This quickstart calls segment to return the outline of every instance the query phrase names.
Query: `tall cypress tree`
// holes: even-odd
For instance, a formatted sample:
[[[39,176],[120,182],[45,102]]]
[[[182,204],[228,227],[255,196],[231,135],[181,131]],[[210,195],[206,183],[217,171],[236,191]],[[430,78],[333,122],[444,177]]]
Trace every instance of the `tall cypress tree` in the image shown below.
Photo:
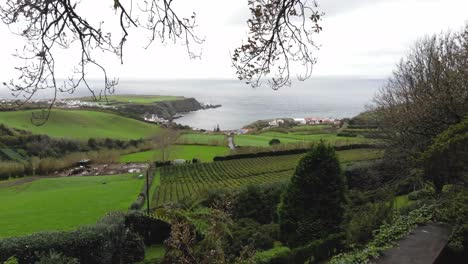
[[[290,183],[283,194],[278,210],[280,225],[280,231],[281,239],[290,246],[297,246],[313,240],[323,238],[330,234],[335,233],[340,231],[340,225],[343,219],[344,210],[343,206],[345,201],[345,184],[334,148],[321,142],[302,158],[297,167],[294,175]]]

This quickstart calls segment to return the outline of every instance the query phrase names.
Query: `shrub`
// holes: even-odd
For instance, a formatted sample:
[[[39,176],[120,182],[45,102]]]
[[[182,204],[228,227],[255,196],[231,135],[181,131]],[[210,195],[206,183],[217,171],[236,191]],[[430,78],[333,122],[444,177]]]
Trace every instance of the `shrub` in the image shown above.
[[[419,200],[427,198],[430,198],[434,195],[432,191],[427,189],[422,189],[420,190],[414,191],[408,194],[408,199],[412,201]]]
[[[390,220],[392,215],[392,203],[384,201],[385,202],[367,203],[358,207],[348,213],[349,222],[346,225],[346,240],[348,245],[356,245],[362,244],[368,241],[372,236],[372,232],[382,224],[388,220]]]
[[[67,257],[59,253],[52,251],[51,251],[47,254],[42,253],[38,254],[38,256],[39,260],[34,264],[80,264],[76,258],[73,258]]]
[[[49,253],[51,250],[72,258],[76,258],[80,263],[93,264],[130,263],[144,259],[144,244],[142,239],[125,226],[123,213],[114,213],[106,216],[95,225],[78,228],[77,230],[64,232],[43,232],[21,237],[17,237],[0,240],[0,262],[6,260],[11,256],[15,256],[20,264],[27,264],[34,263],[40,259],[37,254]]]
[[[237,221],[233,227],[231,232],[232,234],[229,245],[229,250],[233,255],[237,255],[246,247],[257,250],[265,250],[273,247],[274,242],[277,236],[278,226],[273,224],[274,225],[268,225],[262,226],[257,222],[251,219],[245,218]]]
[[[8,179],[12,177],[24,176],[25,168],[24,164],[18,162],[14,162],[6,161],[7,162],[0,161],[0,180]]]
[[[310,241],[324,238],[329,235],[338,232],[343,218],[344,210],[343,206],[345,201],[345,183],[341,173],[339,162],[333,147],[327,146],[322,142],[301,159],[292,178],[290,183],[283,194],[278,210],[279,215],[280,231],[281,239],[289,245],[300,245]]]
[[[19,264],[17,258],[15,257],[11,257],[4,262],[2,263],[5,264]]]
[[[422,207],[414,210],[404,215],[397,215],[394,219],[391,224],[383,224],[379,229],[375,231],[373,240],[367,244],[364,248],[353,252],[344,253],[334,256],[329,263],[332,264],[359,263],[369,263],[369,259],[378,257],[383,250],[387,249],[393,245],[395,241],[400,239],[409,233],[414,228],[421,224],[426,223],[432,218],[432,214],[434,210],[434,206],[422,206]]]
[[[250,218],[262,224],[274,222],[277,220],[277,215],[276,208],[280,200],[281,193],[285,184],[279,183],[277,184],[248,186],[238,191],[233,197],[231,210],[233,219]]]
[[[164,242],[169,236],[171,229],[169,224],[167,223],[145,214],[140,211],[132,211],[125,216],[125,225],[129,228],[134,232],[140,235],[144,240],[146,245],[156,244],[160,244]]]
[[[468,166],[466,161],[468,160],[468,118],[461,123],[451,126],[433,139],[433,144],[429,146],[427,150],[422,155],[425,178],[431,181],[434,185],[436,192],[440,193],[444,185],[448,183],[467,182],[466,171],[468,171]]]
[[[322,239],[315,240],[308,243],[302,246],[293,249],[291,253],[290,262],[288,263],[316,263],[325,259],[331,256],[335,253],[341,251],[342,245],[342,241],[344,238],[344,233],[338,233],[336,234],[332,234]]]
[[[277,145],[281,143],[280,140],[275,138],[276,139],[271,139],[269,142],[269,144],[270,146]]]
[[[337,134],[337,136],[342,137],[357,137],[357,134],[355,133],[345,132],[341,132]]]
[[[269,250],[257,252],[254,257],[255,263],[262,264],[284,264],[288,263],[289,257],[291,253],[291,252],[290,248],[283,246],[279,246],[281,247],[276,247]]]
[[[464,186],[453,186],[444,191],[439,201],[437,202],[434,216],[435,220],[447,223],[452,226],[452,235],[449,242],[448,249],[455,254],[460,254],[464,252],[467,254],[468,250],[468,225],[467,221],[468,217],[468,192]]]

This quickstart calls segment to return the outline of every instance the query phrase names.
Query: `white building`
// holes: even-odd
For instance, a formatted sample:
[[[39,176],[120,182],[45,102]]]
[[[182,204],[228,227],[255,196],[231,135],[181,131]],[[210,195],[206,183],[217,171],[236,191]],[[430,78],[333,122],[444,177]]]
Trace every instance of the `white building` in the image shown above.
[[[270,127],[276,127],[282,125],[280,124],[284,124],[284,120],[280,119],[276,119],[269,122],[269,124]]]
[[[293,118],[294,122],[298,124],[305,125],[306,123],[306,122],[305,118]]]

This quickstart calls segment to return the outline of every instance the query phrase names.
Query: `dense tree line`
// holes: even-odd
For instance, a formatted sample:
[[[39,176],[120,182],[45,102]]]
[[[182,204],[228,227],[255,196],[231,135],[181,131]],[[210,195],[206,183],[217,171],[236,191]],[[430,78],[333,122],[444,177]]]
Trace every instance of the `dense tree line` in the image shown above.
[[[75,140],[60,138],[52,138],[46,135],[41,135],[33,134],[27,131],[10,128],[0,123],[0,141],[3,145],[3,146],[14,150],[26,158],[31,157],[37,157],[41,158],[52,157],[61,157],[67,154],[78,152],[84,152],[93,150],[114,149],[124,149],[132,147],[138,147],[144,143],[143,139],[125,141],[116,139],[104,138],[106,139],[97,139],[91,138],[86,142]],[[7,159],[7,157],[2,158]]]

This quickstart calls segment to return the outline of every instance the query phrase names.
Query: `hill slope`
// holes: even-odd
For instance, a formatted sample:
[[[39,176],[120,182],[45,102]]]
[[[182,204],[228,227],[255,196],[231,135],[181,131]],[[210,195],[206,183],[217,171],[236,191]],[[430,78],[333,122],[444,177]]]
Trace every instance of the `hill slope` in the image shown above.
[[[43,126],[37,126],[31,123],[31,113],[35,110],[0,112],[0,122],[10,127],[27,130],[37,134],[45,134],[54,137],[59,137],[85,140],[91,137],[98,138],[131,139],[135,139],[147,137],[156,134],[162,129],[155,125],[124,117],[113,114],[95,111],[75,110],[53,110],[49,119]]]

